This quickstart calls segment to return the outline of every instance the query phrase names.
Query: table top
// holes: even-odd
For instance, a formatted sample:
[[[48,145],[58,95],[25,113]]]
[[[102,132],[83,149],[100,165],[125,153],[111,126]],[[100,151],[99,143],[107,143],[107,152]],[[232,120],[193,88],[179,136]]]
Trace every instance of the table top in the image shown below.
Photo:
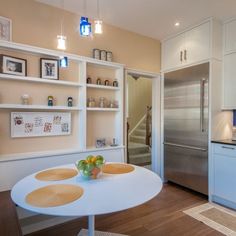
[[[162,182],[159,176],[153,172],[142,167],[134,166],[135,170],[126,174],[102,174],[98,179],[92,180],[84,180],[80,174],[70,179],[59,181],[41,181],[36,179],[35,176],[38,172],[28,176],[16,183],[11,192],[12,200],[21,207],[31,211],[43,214],[61,216],[83,216],[104,214],[123,210],[140,205],[150,200],[160,192],[162,188]],[[45,208],[35,207],[26,203],[25,199],[26,195],[34,190],[52,184],[71,184],[78,185],[84,189],[84,193],[80,199],[65,205]],[[75,165],[67,165],[59,166],[49,169],[60,168],[71,168],[76,169]]]

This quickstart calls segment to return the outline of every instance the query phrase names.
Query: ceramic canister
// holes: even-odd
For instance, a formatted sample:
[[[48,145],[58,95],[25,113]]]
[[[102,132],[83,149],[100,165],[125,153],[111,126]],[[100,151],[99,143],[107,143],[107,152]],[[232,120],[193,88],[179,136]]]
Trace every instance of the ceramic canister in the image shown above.
[[[100,60],[100,50],[98,49],[93,49],[93,58]]]
[[[100,55],[101,57],[101,61],[102,60],[106,61],[107,59],[107,54],[105,50],[101,50]]]

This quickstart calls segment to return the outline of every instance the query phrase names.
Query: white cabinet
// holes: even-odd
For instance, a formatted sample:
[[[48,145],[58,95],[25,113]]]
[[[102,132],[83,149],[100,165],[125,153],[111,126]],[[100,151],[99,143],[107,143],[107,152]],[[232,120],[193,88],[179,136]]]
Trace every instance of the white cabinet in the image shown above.
[[[224,91],[223,102],[223,109],[236,109],[236,53],[231,53],[233,54],[225,55],[224,58],[224,80],[223,87]]]
[[[222,109],[232,109],[232,110],[236,109],[236,97],[235,93],[236,89],[236,18],[235,20],[231,20],[231,21],[224,24],[224,53],[223,62],[224,66],[223,75],[223,104]]]
[[[187,64],[191,64],[199,61],[208,59],[210,54],[210,22],[203,24],[185,33],[185,45],[184,58]]]
[[[215,56],[215,48],[218,52],[221,47],[219,42],[221,41],[213,39],[212,35],[214,30],[214,38],[219,36],[221,34],[221,30],[218,30],[215,34],[215,31],[219,24],[211,20],[209,20],[195,27],[176,36],[163,41],[162,44],[162,70],[164,71],[173,69],[178,68],[182,66],[186,66],[203,61],[207,60],[211,57]],[[221,25],[219,28],[221,29]]]
[[[213,163],[213,190],[212,197],[213,201],[215,201],[221,204],[234,208],[236,208],[236,170],[235,172],[236,166],[236,146],[231,145],[217,144],[213,144],[213,153],[212,157]]]
[[[228,52],[236,51],[236,19],[233,20],[225,24],[224,31],[224,39],[225,37],[224,47],[225,53],[230,53]]]
[[[162,68],[169,69],[169,68],[173,68],[177,66],[181,66],[184,62],[183,58],[183,54],[185,49],[184,46],[185,34],[181,34],[177,36],[166,41],[162,45]]]

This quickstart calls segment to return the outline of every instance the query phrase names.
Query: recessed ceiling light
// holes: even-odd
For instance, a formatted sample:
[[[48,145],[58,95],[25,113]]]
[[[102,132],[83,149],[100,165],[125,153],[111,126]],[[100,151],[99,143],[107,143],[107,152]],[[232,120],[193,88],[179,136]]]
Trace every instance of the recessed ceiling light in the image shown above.
[[[177,22],[175,24],[176,27],[180,26],[180,24],[181,23]]]

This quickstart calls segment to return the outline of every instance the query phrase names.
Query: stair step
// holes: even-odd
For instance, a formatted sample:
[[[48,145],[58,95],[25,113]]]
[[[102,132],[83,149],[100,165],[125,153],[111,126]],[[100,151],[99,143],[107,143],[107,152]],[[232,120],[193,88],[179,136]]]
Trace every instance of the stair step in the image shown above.
[[[133,135],[131,136],[130,137],[130,141],[134,142],[139,143],[145,144],[146,142],[146,138],[142,136]]]
[[[141,136],[146,136],[146,129],[138,129],[134,131],[134,135]]]
[[[130,163],[135,164],[143,164],[151,162],[151,153],[143,153],[145,154],[141,154],[131,155],[129,157]]]
[[[149,150],[149,146],[145,145],[146,146],[136,147],[132,147],[130,148],[129,146],[128,150],[130,155],[141,154],[145,153],[149,153],[150,152]]]

